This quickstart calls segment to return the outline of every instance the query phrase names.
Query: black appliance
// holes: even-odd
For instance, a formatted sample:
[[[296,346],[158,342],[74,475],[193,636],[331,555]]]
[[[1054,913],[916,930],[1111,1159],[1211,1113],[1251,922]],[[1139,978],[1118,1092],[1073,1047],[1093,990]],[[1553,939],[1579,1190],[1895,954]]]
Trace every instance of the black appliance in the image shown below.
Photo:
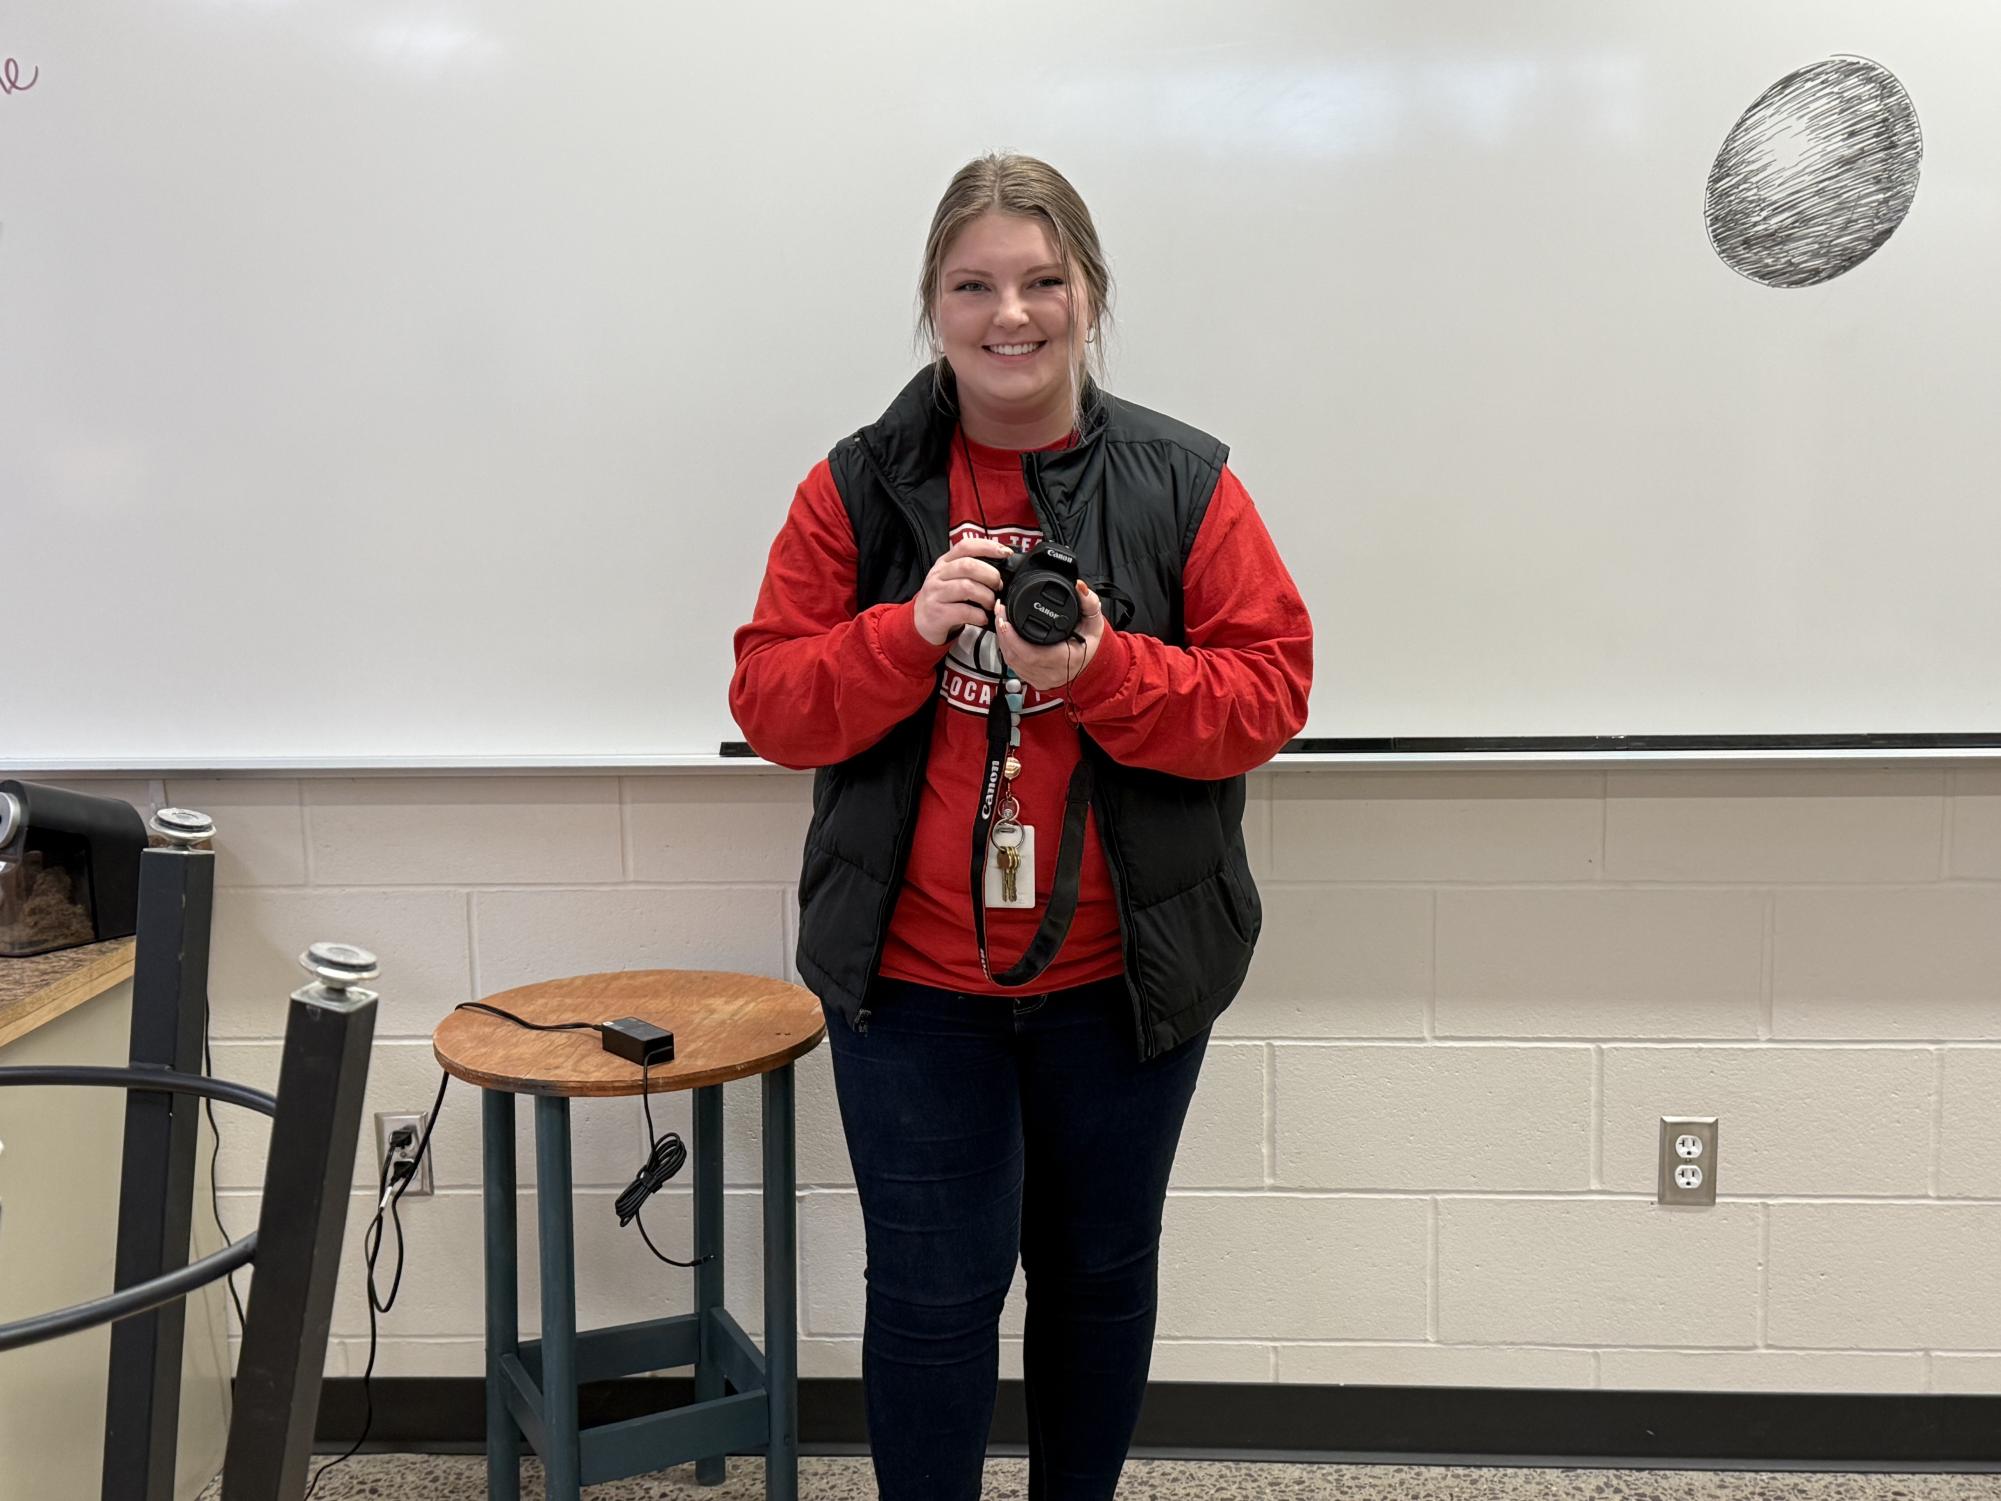
[[[136,927],[140,858],[149,843],[145,823],[138,811],[123,800],[78,793],[31,782],[0,780],[0,958],[35,955],[134,934]]]

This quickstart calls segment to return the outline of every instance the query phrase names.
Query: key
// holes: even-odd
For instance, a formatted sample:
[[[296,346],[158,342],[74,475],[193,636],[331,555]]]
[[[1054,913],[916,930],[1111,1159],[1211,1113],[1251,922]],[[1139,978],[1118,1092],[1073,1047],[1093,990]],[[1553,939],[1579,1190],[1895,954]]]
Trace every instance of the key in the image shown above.
[[[1018,900],[1018,874],[1020,866],[1020,847],[1024,838],[1021,826],[1010,818],[995,823],[991,831],[990,838],[996,852],[995,863],[1002,877],[1002,901],[1011,902]]]

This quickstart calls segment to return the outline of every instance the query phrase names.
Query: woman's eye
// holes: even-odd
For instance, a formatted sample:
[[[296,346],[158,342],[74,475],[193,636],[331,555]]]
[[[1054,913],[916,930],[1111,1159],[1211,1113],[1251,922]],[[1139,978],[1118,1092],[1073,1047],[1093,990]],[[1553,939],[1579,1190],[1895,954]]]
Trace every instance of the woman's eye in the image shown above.
[[[985,284],[977,281],[967,281],[955,285],[953,290],[958,292],[986,290]],[[1038,279],[1035,286],[1060,287],[1065,285],[1065,278],[1052,276]]]

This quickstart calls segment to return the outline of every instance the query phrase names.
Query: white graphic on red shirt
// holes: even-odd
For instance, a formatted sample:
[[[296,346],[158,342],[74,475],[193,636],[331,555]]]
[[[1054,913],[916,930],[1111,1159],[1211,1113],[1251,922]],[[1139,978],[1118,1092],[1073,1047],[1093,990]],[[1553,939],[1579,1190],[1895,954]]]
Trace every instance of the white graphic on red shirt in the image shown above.
[[[941,674],[939,692],[950,707],[971,714],[985,716],[1000,682],[998,649],[993,635],[982,626],[967,625],[951,645]],[[991,537],[1019,553],[1028,552],[1044,538],[1040,528],[1003,526],[989,530],[969,521],[951,528],[947,539],[950,546],[968,537]],[[1045,692],[1024,683],[1023,717],[1059,708],[1064,701],[1063,694]]]

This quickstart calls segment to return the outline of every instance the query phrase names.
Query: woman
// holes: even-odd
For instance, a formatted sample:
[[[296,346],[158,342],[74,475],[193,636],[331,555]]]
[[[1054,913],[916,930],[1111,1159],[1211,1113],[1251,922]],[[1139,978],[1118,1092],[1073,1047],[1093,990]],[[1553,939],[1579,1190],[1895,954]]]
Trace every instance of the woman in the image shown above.
[[[920,324],[932,358],[875,423],[843,441],[804,480],[772,549],[753,620],[737,633],[731,707],[752,748],[781,765],[819,768],[800,884],[799,970],[826,1006],[836,1088],[867,1232],[864,1400],[882,1501],[977,1498],[997,1385],[998,1323],[1018,1254],[1026,1277],[1025,1381],[1030,1430],[1030,1496],[1038,1501],[1111,1498],[1130,1442],[1151,1357],[1163,1199],[1211,1024],[1241,986],[1261,920],[1240,826],[1246,774],[1302,727],[1310,677],[1310,621],[1296,589],[1215,438],[1105,393],[1098,379],[1111,283],[1089,212],[1061,173],[1034,158],[991,155],[956,174],[934,216],[919,284]],[[1052,543],[1075,558],[1075,627],[1010,620],[997,559]]]

